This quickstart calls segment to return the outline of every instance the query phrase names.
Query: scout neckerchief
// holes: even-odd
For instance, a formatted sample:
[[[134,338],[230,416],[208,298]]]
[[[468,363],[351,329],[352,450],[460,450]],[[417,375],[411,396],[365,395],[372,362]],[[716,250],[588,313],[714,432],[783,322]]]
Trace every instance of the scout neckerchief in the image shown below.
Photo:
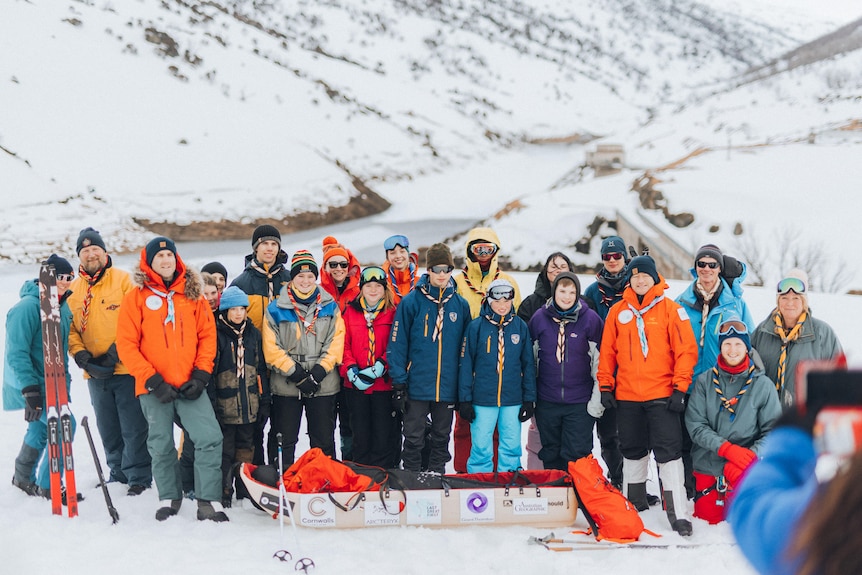
[[[597,273],[597,282],[596,284],[601,296],[601,305],[608,309],[615,303],[621,299],[622,292],[620,284],[624,283],[624,274],[611,275],[604,268]]]
[[[486,295],[486,291],[476,288],[470,280],[468,274],[468,268],[465,266],[463,269],[463,278],[468,288],[475,293],[479,294],[483,299]],[[491,281],[497,280],[500,273],[500,270],[498,266]],[[486,276],[483,273],[483,277],[480,281],[480,288],[481,286],[481,281],[483,281]]]
[[[434,330],[432,336],[432,341],[436,342],[442,330],[443,324],[444,305],[455,295],[455,291],[451,290],[445,298],[437,299],[430,294],[430,284],[425,284],[420,289],[427,299],[436,304],[438,308],[438,311]],[[441,296],[443,295],[445,288],[437,288]]]
[[[148,283],[147,286],[153,293],[167,301],[167,314],[163,325],[167,325],[169,322],[173,324],[174,330],[176,327],[173,298],[175,291],[171,290],[165,292],[155,288],[153,283]]]
[[[722,407],[730,413],[729,419],[732,423],[736,417],[735,408],[742,397],[747,391],[753,379],[753,374],[756,366],[746,357],[744,361],[740,365],[732,367],[727,365],[720,356],[717,365],[712,368],[712,382],[722,404]],[[725,371],[734,375],[745,372],[747,367],[747,378],[737,394],[733,398],[727,399],[721,387],[719,376],[719,366]]]
[[[695,291],[701,296],[703,301],[702,310],[702,315],[701,330],[699,342],[699,347],[703,348],[707,323],[707,319],[710,309],[710,302],[717,292],[722,281],[718,278],[712,290],[706,290],[699,280],[695,283]]]
[[[643,356],[646,360],[648,354],[649,348],[645,332],[645,324],[643,319],[643,315],[648,312],[651,308],[664,299],[664,294],[655,298],[651,303],[641,310],[639,310],[627,302],[628,307],[636,317],[636,324],[640,341]]]
[[[244,356],[244,330],[248,322],[244,320],[237,329],[236,325],[227,320],[224,314],[219,314],[219,320],[225,325],[233,331],[237,338],[236,357],[237,378],[239,382],[244,382],[244,369],[245,365]]]
[[[250,267],[265,276],[267,281],[268,295],[267,293],[268,301],[273,301],[275,294],[272,280],[282,269],[282,265],[279,263],[275,263],[270,267],[268,271],[258,264],[257,260],[253,258],[251,261]]]
[[[498,359],[497,370],[498,374],[502,374],[505,360],[504,328],[512,322],[515,316],[512,312],[505,317],[500,316],[492,312],[484,316],[491,324],[497,326],[498,330]],[[499,321],[494,318],[499,316]]]
[[[79,275],[87,281],[87,291],[83,301],[81,323],[80,330],[82,334],[86,331],[88,324],[89,311],[93,296],[92,291],[93,286],[100,281],[106,271],[111,265],[110,255],[105,266],[96,271],[93,275],[88,274],[84,268],[83,265],[79,266]]]
[[[294,288],[290,285],[286,291],[289,299],[300,322],[304,325],[306,334],[317,335],[313,328],[318,316],[320,308],[321,294],[319,289],[315,288],[315,291],[309,294],[308,298],[301,302],[309,305],[313,305],[314,309],[313,317],[309,323],[300,312],[297,301],[294,294]]]
[[[363,311],[368,331],[368,337],[369,343],[367,361],[367,366],[372,366],[375,362],[375,344],[376,346],[374,327],[373,323],[379,313],[383,307],[384,300],[382,297],[373,307],[369,306],[364,296],[361,296],[359,302],[360,306]]]
[[[568,310],[564,311],[558,309],[552,298],[550,307],[552,312],[551,319],[558,324],[558,328],[556,354],[557,363],[563,364],[565,357],[565,330],[567,324],[577,322],[581,305],[579,300],[573,307]]]
[[[795,325],[788,334],[783,326],[783,320],[780,312],[776,310],[773,316],[775,327],[775,332],[781,340],[781,344],[776,385],[776,389],[781,392],[784,386],[786,374],[787,355],[789,344],[797,339],[803,329],[803,325],[807,318],[807,312],[803,312]]]

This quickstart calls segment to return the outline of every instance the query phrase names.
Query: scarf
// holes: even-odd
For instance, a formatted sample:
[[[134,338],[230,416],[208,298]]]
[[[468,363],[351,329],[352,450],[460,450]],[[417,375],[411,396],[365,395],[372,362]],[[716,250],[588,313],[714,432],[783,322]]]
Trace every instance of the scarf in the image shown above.
[[[734,367],[728,366],[719,356],[718,365],[712,368],[712,382],[721,402],[723,408],[727,410],[730,414],[729,418],[732,423],[736,417],[735,408],[742,397],[747,391],[753,379],[753,375],[755,368],[754,364],[747,358],[739,365]],[[723,370],[734,375],[737,375],[747,370],[747,379],[738,392],[734,397],[729,399],[725,396],[720,384],[719,373],[719,366]]]
[[[243,337],[245,328],[248,323],[248,320],[244,320],[238,327],[234,324],[228,321],[224,315],[220,313],[219,319],[223,324],[230,328],[237,337],[236,352],[236,360],[237,376],[238,382],[242,385],[244,381],[245,374],[244,345],[244,341]]]
[[[551,302],[551,307],[558,314],[552,316],[552,320],[558,324],[558,333],[556,351],[556,359],[561,365],[565,359],[565,352],[566,348],[565,343],[565,331],[567,323],[573,323],[577,322],[581,305],[579,300],[572,308],[564,312],[558,309],[552,299]]]
[[[366,300],[363,295],[359,301],[360,307],[362,308],[366,322],[368,333],[368,339],[369,343],[367,359],[367,365],[371,366],[375,363],[376,347],[375,333],[373,324],[377,316],[383,308],[384,299],[382,297],[372,308],[368,305]]]
[[[92,291],[93,286],[100,281],[109,267],[111,267],[111,260],[109,255],[108,260],[105,266],[96,271],[93,275],[88,274],[82,265],[79,268],[79,275],[87,281],[87,290],[83,302],[81,322],[81,326],[80,330],[82,334],[86,331],[88,324],[88,319],[93,296]]]
[[[642,316],[658,303],[663,300],[665,296],[662,295],[655,298],[651,303],[641,310],[639,310],[627,302],[628,307],[636,317],[636,324],[640,341],[643,356],[646,359],[648,355],[649,348],[645,332],[645,324]]]
[[[468,274],[468,268],[465,266],[463,269],[463,278],[468,288],[475,293],[479,294],[483,299],[486,295],[486,292],[484,290],[476,288],[470,280]],[[494,276],[491,281],[497,280],[500,273],[499,266],[495,272]],[[480,280],[480,288],[481,284],[487,276],[487,272],[482,271],[482,280]]]
[[[430,294],[430,284],[425,284],[420,289],[427,299],[437,305],[438,311],[434,330],[432,336],[432,341],[436,342],[442,331],[443,323],[444,305],[455,295],[455,291],[453,289],[445,298],[437,299]],[[444,292],[446,288],[438,288],[441,296]]]
[[[278,273],[283,269],[281,264],[277,263],[273,264],[267,272],[257,261],[256,259],[252,259],[250,265],[251,268],[257,271],[266,277],[268,292],[267,297],[270,302],[275,298],[274,289],[272,280],[275,276]]]
[[[388,269],[389,281],[397,300],[406,295],[401,293],[398,280],[394,269],[390,266]],[[408,292],[415,287],[416,279],[416,265],[410,261],[407,272],[409,275],[409,288]]]
[[[300,313],[297,299],[294,294],[294,288],[289,285],[287,290],[285,290],[298,318],[305,328],[305,333],[315,335],[314,326],[319,314],[320,308],[321,295],[319,289],[315,288],[306,298],[300,298],[299,303],[315,306],[313,316],[310,322],[306,320],[304,315]]]
[[[167,325],[169,322],[173,324],[173,328],[176,329],[175,313],[173,299],[175,293],[172,289],[166,292],[156,289],[153,284],[147,284],[147,287],[157,296],[161,297],[167,301],[167,314],[163,325]]]
[[[721,281],[717,280],[712,290],[706,290],[698,280],[695,285],[695,291],[702,297],[703,303],[701,311],[702,315],[701,330],[699,342],[699,347],[702,349],[704,345],[705,334],[707,323],[707,318],[710,309],[709,304],[721,285]]]
[[[773,315],[773,320],[775,324],[775,332],[781,340],[781,345],[778,366],[776,389],[780,393],[784,387],[786,375],[786,369],[788,348],[790,343],[797,340],[803,328],[804,323],[807,319],[807,312],[803,312],[795,325],[788,334],[783,325],[783,319],[780,312],[777,309]]]
[[[601,305],[608,309],[615,303],[621,299],[624,286],[625,274],[610,275],[604,268],[596,274],[597,280],[596,284],[601,297]]]

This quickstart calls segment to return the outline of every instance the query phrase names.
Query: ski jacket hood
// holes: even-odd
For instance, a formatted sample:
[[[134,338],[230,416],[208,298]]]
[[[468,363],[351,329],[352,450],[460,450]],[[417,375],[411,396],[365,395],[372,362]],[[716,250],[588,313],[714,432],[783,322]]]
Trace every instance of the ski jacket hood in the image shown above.
[[[500,241],[496,233],[491,228],[473,228],[468,234],[465,244],[465,267],[461,272],[453,277],[459,294],[468,302],[472,318],[478,317],[483,300],[491,283],[496,279],[505,279],[513,286],[515,291],[514,308],[517,310],[521,302],[520,290],[517,281],[510,274],[500,271],[498,264],[499,253],[501,248]],[[480,264],[469,257],[469,245],[479,240],[493,243],[499,248],[490,261],[487,273],[483,274]]]

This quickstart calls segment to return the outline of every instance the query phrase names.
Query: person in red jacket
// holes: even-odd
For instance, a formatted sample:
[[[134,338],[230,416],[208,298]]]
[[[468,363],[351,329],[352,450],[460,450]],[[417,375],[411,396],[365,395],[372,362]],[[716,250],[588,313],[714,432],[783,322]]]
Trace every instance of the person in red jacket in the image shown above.
[[[221,500],[222,483],[221,466],[223,436],[208,396],[203,393],[213,369],[217,336],[212,311],[204,298],[199,273],[187,268],[177,253],[175,243],[167,237],[157,237],[150,241],[141,252],[139,267],[133,277],[135,287],[124,296],[120,309],[117,332],[117,349],[120,359],[135,379],[136,392],[148,424],[147,448],[152,458],[152,470],[160,501],[170,502],[156,511],[156,519],[162,521],[178,513],[182,502],[182,489],[174,440],[174,418],[178,417],[195,446],[194,476],[199,520],[228,521],[226,513],[214,509],[211,502]]]
[[[685,409],[686,394],[697,359],[697,344],[686,313],[679,304],[664,296],[667,285],[657,271],[655,263],[650,256],[637,256],[629,264],[630,285],[624,290],[622,300],[609,309],[603,333],[597,374],[604,407],[617,407],[620,445],[623,456],[623,479],[626,496],[639,511],[648,509],[646,486],[650,450],[654,454],[662,484],[664,504],[671,527],[682,536],[691,536],[692,528],[685,488],[682,455],[682,432],[679,414]]]
[[[395,316],[395,310],[385,271],[380,266],[365,267],[360,276],[360,293],[345,309],[343,317],[345,325],[344,353],[340,369],[344,382],[344,393],[348,407],[353,436],[353,462],[387,468],[397,467],[398,454],[394,447],[400,439],[400,428],[391,404],[391,382],[387,371],[386,350]]]

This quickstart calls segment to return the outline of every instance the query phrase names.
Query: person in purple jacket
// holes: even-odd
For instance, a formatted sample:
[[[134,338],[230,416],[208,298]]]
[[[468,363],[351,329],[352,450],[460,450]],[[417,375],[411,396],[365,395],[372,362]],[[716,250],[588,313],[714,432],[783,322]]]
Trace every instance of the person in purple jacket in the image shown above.
[[[542,445],[539,455],[546,469],[567,469],[568,461],[574,461],[589,454],[593,445],[593,425],[602,412],[596,374],[603,327],[601,318],[580,299],[581,293],[579,280],[573,272],[562,272],[554,279],[551,299],[534,314],[530,321],[530,332],[537,350],[537,400],[535,415]]]

